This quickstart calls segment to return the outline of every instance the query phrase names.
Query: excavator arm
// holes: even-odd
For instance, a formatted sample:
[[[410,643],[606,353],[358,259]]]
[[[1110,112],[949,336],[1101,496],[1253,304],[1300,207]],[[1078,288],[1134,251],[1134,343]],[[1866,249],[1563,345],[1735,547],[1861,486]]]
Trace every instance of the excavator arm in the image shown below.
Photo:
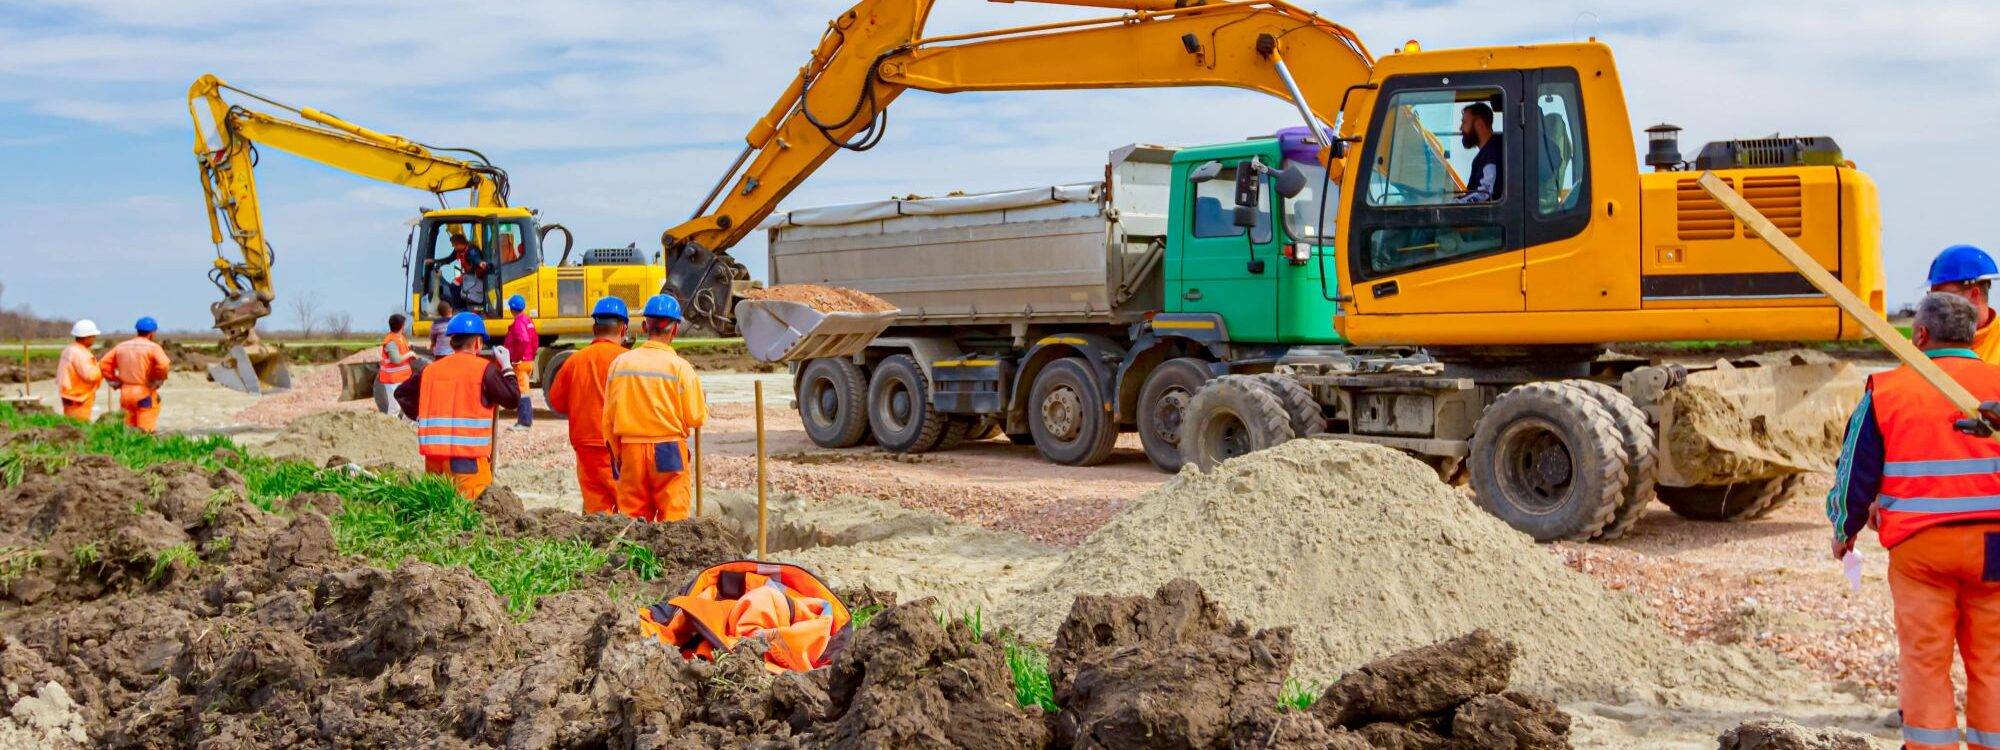
[[[1262,92],[1295,103],[1312,128],[1336,122],[1348,88],[1368,82],[1374,61],[1354,32],[1280,0],[1204,3],[1200,0],[1042,0],[1058,4],[1127,9],[1126,15],[926,38],[922,33],[934,0],[864,0],[833,20],[808,61],[770,110],[747,133],[745,148],[689,220],[665,232],[662,240],[668,262],[667,290],[679,296],[695,321],[723,334],[734,332],[733,294],[748,284],[748,272],[725,254],[836,151],[870,149],[885,135],[888,106],[904,91],[959,92],[1203,86],[1234,87]]]
[[[423,144],[356,125],[312,108],[293,108],[234,87],[211,75],[203,75],[190,87],[188,101],[195,132],[194,147],[217,256],[209,276],[224,298],[211,306],[215,327],[223,333],[225,349],[245,349],[250,360],[270,359],[270,350],[257,342],[256,322],[271,313],[273,251],[263,226],[254,176],[260,146],[267,146],[364,177],[439,194],[470,189],[472,207],[506,206],[507,175],[473,151],[469,160],[442,156]],[[249,109],[224,99],[225,90],[290,113],[283,117]],[[232,260],[224,249],[225,239],[236,247],[238,258]]]

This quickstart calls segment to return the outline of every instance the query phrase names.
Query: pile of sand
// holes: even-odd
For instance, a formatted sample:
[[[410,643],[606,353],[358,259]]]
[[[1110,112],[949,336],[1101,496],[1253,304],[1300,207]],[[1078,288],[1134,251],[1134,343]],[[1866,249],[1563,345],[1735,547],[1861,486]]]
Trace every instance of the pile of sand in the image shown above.
[[[1486,627],[1520,644],[1519,685],[1563,696],[1629,694],[1652,686],[1740,694],[1773,690],[1803,679],[1769,656],[1678,643],[1635,602],[1562,565],[1558,559],[1442,483],[1423,463],[1388,448],[1333,440],[1301,440],[1227,462],[1208,474],[1189,470],[1143,496],[1067,556],[1060,567],[1032,586],[1014,606],[985,614],[1038,639],[1050,637],[1078,594],[1146,594],[1172,578],[1193,578],[1227,609],[1255,627],[1294,626],[1300,653],[1296,677],[1327,680],[1376,657]]]
[[[765,299],[803,303],[817,310],[828,312],[883,312],[897,310],[895,306],[876,296],[853,289],[812,284],[785,284],[765,288],[748,290],[741,295],[748,299]]]
[[[422,469],[413,425],[373,410],[340,410],[313,413],[292,421],[269,442],[256,449],[273,458],[304,460],[318,466],[335,455],[364,466],[387,463],[413,470]]]

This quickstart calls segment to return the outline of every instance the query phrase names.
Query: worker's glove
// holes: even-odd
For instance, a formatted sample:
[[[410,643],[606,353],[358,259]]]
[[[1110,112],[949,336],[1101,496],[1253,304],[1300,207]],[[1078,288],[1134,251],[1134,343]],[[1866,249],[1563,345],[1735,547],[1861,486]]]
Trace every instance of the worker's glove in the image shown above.
[[[510,373],[512,372],[512,361],[510,353],[504,345],[495,345],[492,348],[497,361],[501,365],[502,369]]]

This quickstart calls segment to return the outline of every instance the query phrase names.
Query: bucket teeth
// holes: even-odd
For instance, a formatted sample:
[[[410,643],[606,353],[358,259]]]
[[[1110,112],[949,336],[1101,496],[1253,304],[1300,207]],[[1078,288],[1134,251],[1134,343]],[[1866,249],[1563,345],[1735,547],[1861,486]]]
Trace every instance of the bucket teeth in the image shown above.
[[[226,388],[255,395],[265,395],[290,390],[291,376],[283,354],[279,351],[262,347],[254,353],[243,346],[234,346],[224,362],[207,366],[209,379]]]

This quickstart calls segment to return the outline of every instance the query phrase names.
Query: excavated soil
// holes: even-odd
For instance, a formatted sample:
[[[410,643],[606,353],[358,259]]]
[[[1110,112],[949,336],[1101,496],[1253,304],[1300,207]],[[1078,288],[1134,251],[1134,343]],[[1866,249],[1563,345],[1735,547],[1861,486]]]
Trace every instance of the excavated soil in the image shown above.
[[[274,458],[301,460],[318,465],[331,462],[336,458],[364,466],[387,464],[413,470],[422,468],[413,425],[370,409],[314,412],[294,420],[268,442],[258,446],[257,451]]]
[[[1858,370],[1819,351],[1774,352],[1752,357],[1747,361],[1775,368],[1752,387],[1741,387],[1736,380],[1745,373],[1760,373],[1764,367],[1739,367],[1727,361],[1716,361],[1713,371],[1692,373],[1684,384],[1666,391],[1664,404],[1673,416],[1664,440],[1673,463],[1667,468],[1680,476],[1683,484],[1722,484],[1809,472],[1830,473],[1841,448],[1848,413],[1860,397],[1865,382]]]
[[[742,296],[749,299],[763,299],[803,303],[821,312],[884,312],[896,310],[895,306],[876,296],[853,289],[812,284],[784,284],[745,291]]]

